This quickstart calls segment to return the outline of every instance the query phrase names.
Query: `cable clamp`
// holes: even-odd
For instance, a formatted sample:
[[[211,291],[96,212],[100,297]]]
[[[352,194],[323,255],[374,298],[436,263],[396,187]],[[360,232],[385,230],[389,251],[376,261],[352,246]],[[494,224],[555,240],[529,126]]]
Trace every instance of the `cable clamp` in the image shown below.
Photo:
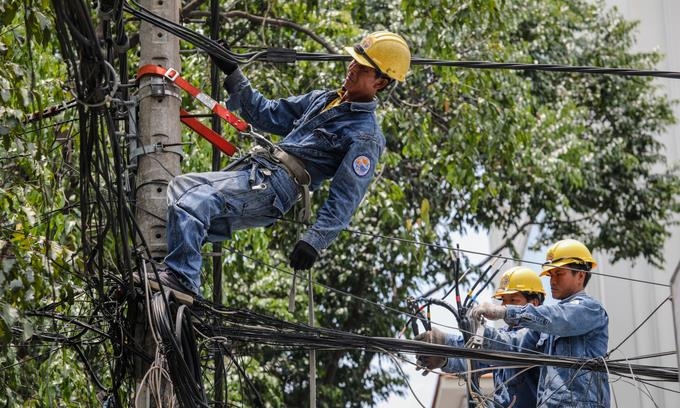
[[[181,146],[185,143],[162,144],[162,142],[158,142],[151,145],[147,145],[131,149],[130,156],[129,160],[131,161],[139,156],[146,155],[154,153],[163,152],[169,152],[177,154],[183,159],[184,155],[181,150]],[[179,146],[179,148],[175,147],[175,149],[166,149],[166,147],[173,147],[175,146]]]
[[[265,54],[265,61],[273,63],[292,63],[296,62],[297,58],[297,53],[295,50],[284,48],[268,48]]]
[[[477,348],[481,348],[483,345],[485,329],[484,322],[482,319],[481,321],[477,322],[477,327],[472,339],[472,347]]]

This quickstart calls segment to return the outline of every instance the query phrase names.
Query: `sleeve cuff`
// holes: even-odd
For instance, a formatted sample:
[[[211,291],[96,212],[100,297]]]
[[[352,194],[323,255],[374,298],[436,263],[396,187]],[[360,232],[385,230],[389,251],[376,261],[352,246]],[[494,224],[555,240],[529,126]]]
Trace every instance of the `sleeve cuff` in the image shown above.
[[[522,311],[522,308],[512,305],[507,305],[506,308],[506,312],[504,320],[507,323],[511,325],[518,325],[520,320],[520,315]]]
[[[244,75],[240,68],[238,68],[224,79],[223,85],[226,91],[231,94],[239,91],[243,86],[243,85],[248,83],[248,79]]]
[[[323,250],[328,246],[323,238],[319,233],[313,230],[308,230],[302,234],[301,240],[304,241],[313,247],[319,256]]]

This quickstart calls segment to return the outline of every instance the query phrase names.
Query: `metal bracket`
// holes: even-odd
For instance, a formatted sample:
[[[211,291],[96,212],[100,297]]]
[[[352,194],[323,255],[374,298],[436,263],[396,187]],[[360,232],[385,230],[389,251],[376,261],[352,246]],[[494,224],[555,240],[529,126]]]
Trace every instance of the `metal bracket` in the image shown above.
[[[139,88],[137,95],[139,101],[147,97],[159,98],[167,96],[173,97],[179,100],[181,100],[180,94],[176,86],[168,84],[165,78],[166,77],[150,76],[150,82]]]
[[[175,149],[171,150],[167,150],[165,144],[158,142],[152,145],[147,145],[131,149],[129,160],[132,161],[139,156],[160,152],[169,152],[174,153],[179,155],[183,161],[184,155],[180,150]],[[173,148],[177,144],[172,144]]]

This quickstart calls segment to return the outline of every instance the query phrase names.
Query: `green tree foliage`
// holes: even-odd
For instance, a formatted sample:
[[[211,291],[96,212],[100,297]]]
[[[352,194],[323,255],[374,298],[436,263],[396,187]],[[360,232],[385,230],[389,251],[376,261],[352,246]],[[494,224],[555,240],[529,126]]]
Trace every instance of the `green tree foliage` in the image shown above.
[[[74,169],[77,164],[77,142],[72,139],[75,114],[67,112],[56,120],[42,119],[30,115],[71,99],[64,90],[68,78],[54,38],[50,2],[46,0],[21,1],[9,0],[0,4],[0,145],[0,387],[0,405],[33,407],[62,405],[79,406],[94,398],[94,393],[82,392],[91,388],[86,373],[77,365],[70,365],[75,360],[73,351],[59,344],[56,337],[44,337],[44,333],[59,333],[58,321],[28,318],[27,314],[57,300],[65,305],[59,312],[76,314],[83,309],[72,306],[74,294],[84,289],[75,272],[83,266],[78,264],[78,214],[73,212],[72,206],[77,200],[72,182]],[[83,312],[88,315],[92,305],[86,305]]]
[[[513,254],[511,239],[532,229],[538,230],[537,246],[568,236],[582,239],[591,247],[609,251],[613,260],[642,258],[656,265],[663,265],[661,249],[677,207],[679,184],[676,169],[666,162],[656,136],[674,121],[668,101],[649,78],[413,66],[407,83],[381,95],[380,119],[389,144],[375,182],[348,230],[322,256],[314,278],[347,294],[316,287],[317,325],[374,336],[394,336],[406,319],[353,296],[403,310],[405,298],[425,285],[439,286],[449,278],[451,255],[437,246],[454,246],[449,233],[493,229],[505,231],[508,243],[495,251]],[[96,400],[83,366],[63,363],[76,360],[73,349],[50,347],[38,333],[58,332],[58,322],[34,317],[39,308],[59,302],[60,313],[86,316],[92,312],[89,289],[83,286],[82,236],[77,179],[79,140],[70,110],[53,119],[26,124],[27,115],[72,98],[62,89],[70,84],[53,31],[48,1],[7,1],[0,5],[0,139],[0,261],[0,300],[1,383],[0,404],[77,406]],[[337,51],[372,31],[386,28],[404,35],[416,56],[425,58],[607,66],[653,69],[661,55],[631,52],[636,24],[623,20],[618,13],[584,0],[472,1],[370,1],[288,2],[274,1],[223,2],[223,36],[236,52],[263,47],[285,47],[307,52]],[[306,294],[299,283],[295,314],[286,310],[291,278],[285,263],[301,227],[287,219],[266,230],[243,231],[224,245],[224,288],[227,305],[252,309],[296,321],[306,321]],[[395,392],[404,393],[403,380],[389,358],[366,352],[319,351],[318,392],[322,406],[369,406]],[[256,345],[236,345],[234,351],[247,357],[240,361],[269,406],[305,406],[308,393],[307,353],[300,350],[283,351]],[[309,62],[283,65],[254,62],[242,68],[257,88],[270,97],[303,93],[313,89],[339,87],[344,75],[344,64]],[[208,58],[200,52],[183,53],[183,76],[209,90]],[[211,148],[187,132],[183,138],[192,143],[183,171],[209,171]],[[229,401],[250,404],[236,370],[229,370]],[[123,276],[112,244],[103,247],[101,267]],[[186,25],[205,34],[207,25],[188,22],[209,16],[207,2],[186,15]],[[324,189],[313,196],[317,208],[324,201]],[[87,356],[102,355],[95,346],[86,349]],[[211,276],[207,272],[205,294],[210,294]],[[137,22],[128,22],[129,32],[136,31]],[[72,378],[71,384],[54,379]],[[414,240],[438,245],[417,245]]]

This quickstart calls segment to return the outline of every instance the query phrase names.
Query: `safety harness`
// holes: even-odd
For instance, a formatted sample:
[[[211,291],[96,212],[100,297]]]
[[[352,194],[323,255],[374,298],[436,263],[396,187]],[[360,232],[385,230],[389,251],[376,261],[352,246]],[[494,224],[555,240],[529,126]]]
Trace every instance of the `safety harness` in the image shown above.
[[[242,119],[238,117],[216,101],[181,77],[178,71],[173,68],[165,68],[159,65],[147,64],[139,68],[137,75],[137,80],[146,75],[152,75],[159,76],[170,81],[178,86],[211,110],[215,114],[233,127],[242,134],[253,138],[257,145],[250,150],[249,154],[229,165],[227,170],[253,156],[259,156],[285,169],[289,176],[293,178],[299,189],[303,206],[300,216],[300,221],[308,222],[311,215],[310,193],[309,188],[311,178],[302,161],[294,156],[289,154],[266,138],[253,130],[252,126]],[[180,108],[180,120],[186,125],[228,156],[233,156],[237,148],[217,133],[189,115],[184,109]]]

